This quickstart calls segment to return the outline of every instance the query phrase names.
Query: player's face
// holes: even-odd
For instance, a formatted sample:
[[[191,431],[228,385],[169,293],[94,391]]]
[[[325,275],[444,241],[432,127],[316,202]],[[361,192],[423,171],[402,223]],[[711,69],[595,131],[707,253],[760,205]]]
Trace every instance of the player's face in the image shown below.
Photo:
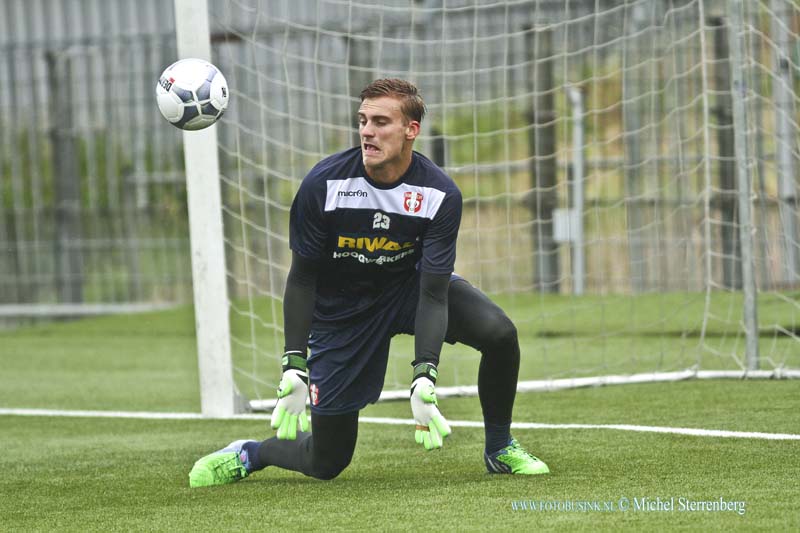
[[[378,179],[381,174],[396,179],[405,171],[410,163],[412,144],[419,132],[420,124],[416,121],[406,119],[401,110],[400,100],[388,96],[364,100],[359,109],[358,115],[363,163],[371,178]]]

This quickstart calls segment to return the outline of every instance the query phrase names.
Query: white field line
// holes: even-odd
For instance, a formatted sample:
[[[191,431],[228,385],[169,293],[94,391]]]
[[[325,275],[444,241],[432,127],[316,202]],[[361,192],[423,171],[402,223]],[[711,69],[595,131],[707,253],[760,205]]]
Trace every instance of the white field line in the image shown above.
[[[705,371],[693,369],[669,372],[642,373],[629,375],[610,375],[589,377],[520,381],[517,386],[517,392],[549,392],[570,389],[617,385],[683,381],[695,379],[706,380],[734,379],[738,380],[751,379],[800,379],[800,370],[778,368],[771,370]],[[439,399],[447,397],[478,396],[478,390],[476,385],[436,387],[436,394]],[[378,401],[409,400],[410,391],[406,388],[401,390],[383,390]],[[251,408],[256,411],[270,411],[276,406],[277,398],[265,400],[249,400]]]
[[[633,425],[625,424],[554,424],[518,422],[511,424],[514,429],[600,429],[695,436],[699,437],[742,438],[769,440],[800,440],[800,434],[791,434],[735,431],[708,429]],[[31,416],[140,419],[157,420],[215,420],[196,413],[142,412],[112,411],[61,410],[10,408],[0,408],[0,416]],[[359,422],[390,425],[414,425],[414,421],[410,419],[371,417],[360,417]],[[269,420],[269,414],[240,414],[225,420]],[[483,428],[483,422],[450,420],[449,424],[453,427]]]

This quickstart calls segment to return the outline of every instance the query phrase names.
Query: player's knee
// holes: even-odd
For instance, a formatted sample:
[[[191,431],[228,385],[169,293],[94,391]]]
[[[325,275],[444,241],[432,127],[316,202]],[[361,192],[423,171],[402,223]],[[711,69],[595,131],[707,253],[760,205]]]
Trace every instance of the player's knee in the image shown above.
[[[492,316],[487,331],[487,337],[483,343],[485,346],[500,349],[508,349],[513,346],[518,342],[518,334],[515,325],[505,313],[500,312]]]
[[[313,473],[314,478],[322,480],[331,480],[337,477],[350,463],[350,457],[345,461],[328,461],[315,465]]]
[[[321,480],[331,480],[335,478],[345,469],[347,465],[333,465],[318,469],[314,471],[314,478]]]

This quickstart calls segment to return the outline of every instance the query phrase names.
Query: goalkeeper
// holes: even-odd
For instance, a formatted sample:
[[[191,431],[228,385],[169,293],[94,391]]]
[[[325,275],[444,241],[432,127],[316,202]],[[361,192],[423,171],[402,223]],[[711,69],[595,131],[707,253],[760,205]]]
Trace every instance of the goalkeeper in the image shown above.
[[[358,113],[360,146],[329,156],[317,164],[304,179],[292,204],[290,216],[290,246],[293,254],[284,297],[285,354],[282,359],[283,373],[271,422],[278,436],[264,441],[240,440],[197,461],[190,474],[191,487],[231,483],[269,465],[296,471],[320,479],[333,479],[350,463],[357,439],[359,410],[379,399],[385,376],[391,337],[402,333],[415,335],[415,355],[410,383],[416,442],[428,449],[441,448],[451,429],[436,405],[435,387],[442,341],[463,343],[482,352],[477,383],[485,428],[484,462],[489,473],[546,474],[549,467],[522,448],[510,433],[520,356],[516,329],[504,312],[473,286],[453,273],[462,206],[461,194],[452,179],[412,147],[426,109],[415,85],[401,79],[379,79],[363,89]],[[311,406],[310,432],[305,410],[309,397]]]

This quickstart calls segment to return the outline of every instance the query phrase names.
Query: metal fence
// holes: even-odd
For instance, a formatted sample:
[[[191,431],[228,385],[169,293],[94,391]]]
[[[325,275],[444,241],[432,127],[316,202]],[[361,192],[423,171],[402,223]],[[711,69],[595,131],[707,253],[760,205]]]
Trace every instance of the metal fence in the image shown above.
[[[713,39],[725,31],[724,2],[679,0],[540,2],[383,2],[376,6],[342,1],[300,0],[293,2],[211,2],[214,58],[228,79],[234,99],[220,134],[223,175],[236,176],[253,195],[278,195],[278,208],[263,214],[263,201],[244,207],[247,217],[285,219],[285,202],[308,167],[322,155],[350,145],[354,134],[352,115],[358,88],[377,75],[414,75],[431,110],[418,147],[441,163],[465,190],[465,218],[459,255],[469,275],[489,290],[571,291],[569,249],[551,240],[553,209],[569,204],[569,111],[564,87],[583,86],[590,106],[586,168],[593,219],[587,230],[587,291],[693,290],[707,286],[706,255],[711,252],[718,286],[738,286],[737,210],[730,202],[732,168],[730,102],[725,78],[727,54]],[[1,0],[0,17],[0,304],[77,304],[175,303],[192,298],[180,131],[165,125],[153,102],[154,83],[161,70],[176,58],[172,3],[155,0]],[[751,132],[757,202],[757,262],[762,287],[796,287],[799,273],[790,252],[797,247],[797,235],[787,231],[798,214],[794,192],[779,193],[780,140],[776,141],[773,55],[776,40],[774,2],[750,4],[749,64]],[[790,29],[784,36],[789,53],[790,159],[796,160],[797,6],[784,8]],[[694,141],[702,119],[701,96],[712,100],[712,143],[699,152]],[[469,255],[482,242],[496,241],[492,231],[507,244],[496,261]],[[701,71],[692,70],[707,53],[711,93],[699,95]],[[703,183],[695,162],[712,156],[713,183]],[[269,246],[285,251],[285,235],[248,244],[252,250]],[[698,232],[697,219],[712,216],[713,244]],[[234,297],[242,259],[234,252],[229,259]],[[604,99],[613,88],[624,95],[618,102]],[[223,193],[232,198],[240,193],[223,181]]]
[[[0,190],[0,302],[8,304],[171,302],[188,299],[191,292],[179,132],[163,127],[153,105],[153,86],[161,65],[171,63],[176,53],[170,7],[159,1],[29,1],[3,0],[0,4],[0,142],[3,163]]]

